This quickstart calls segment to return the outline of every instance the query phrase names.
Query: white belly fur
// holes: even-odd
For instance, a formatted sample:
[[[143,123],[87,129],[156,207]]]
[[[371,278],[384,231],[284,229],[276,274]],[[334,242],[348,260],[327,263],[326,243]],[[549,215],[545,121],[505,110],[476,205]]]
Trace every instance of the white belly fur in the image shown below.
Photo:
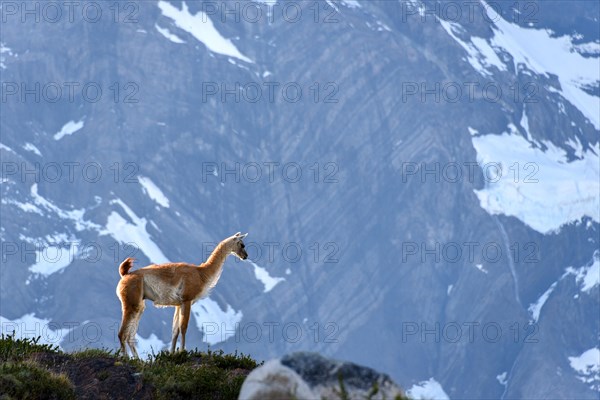
[[[144,291],[147,299],[152,300],[157,308],[163,307],[176,306],[182,304],[183,300],[184,282],[183,278],[176,286],[165,286],[158,278],[150,275],[144,277]],[[216,285],[220,277],[222,271],[220,270],[198,295],[191,301],[193,303],[200,299],[208,296],[210,292]]]
[[[166,286],[160,282],[160,280],[152,276],[146,276],[144,280],[144,286],[146,297],[154,302],[155,306],[162,307],[180,305],[183,301],[182,295],[184,282],[180,281],[178,285],[174,286]]]

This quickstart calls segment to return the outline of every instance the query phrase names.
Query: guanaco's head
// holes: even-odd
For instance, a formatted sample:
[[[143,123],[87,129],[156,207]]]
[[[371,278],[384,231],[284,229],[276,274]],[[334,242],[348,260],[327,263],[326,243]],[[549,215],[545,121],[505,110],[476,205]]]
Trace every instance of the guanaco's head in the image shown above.
[[[248,255],[245,249],[245,244],[243,243],[243,239],[247,236],[247,232],[246,234],[241,234],[241,232],[239,232],[232,236],[232,244],[231,253],[235,255],[239,258],[243,260],[247,259]]]

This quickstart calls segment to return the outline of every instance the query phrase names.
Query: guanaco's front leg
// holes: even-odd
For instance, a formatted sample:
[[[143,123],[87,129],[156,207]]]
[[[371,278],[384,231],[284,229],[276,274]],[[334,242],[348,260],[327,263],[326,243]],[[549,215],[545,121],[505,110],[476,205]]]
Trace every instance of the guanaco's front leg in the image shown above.
[[[172,330],[171,352],[172,353],[176,352],[175,351],[177,339],[179,335],[180,331],[179,321],[180,307],[181,306],[177,306],[176,305],[173,319]]]
[[[179,328],[181,335],[181,351],[185,351],[185,338],[188,325],[190,316],[191,306],[191,301],[183,302],[180,307],[179,320]]]

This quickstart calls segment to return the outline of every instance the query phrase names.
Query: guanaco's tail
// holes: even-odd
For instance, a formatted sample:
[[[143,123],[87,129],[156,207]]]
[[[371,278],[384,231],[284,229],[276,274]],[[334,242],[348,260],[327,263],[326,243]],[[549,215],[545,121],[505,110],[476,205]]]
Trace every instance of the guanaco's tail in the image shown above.
[[[119,267],[119,272],[121,277],[122,277],[128,274],[130,269],[133,267],[134,258],[129,257],[122,262]]]

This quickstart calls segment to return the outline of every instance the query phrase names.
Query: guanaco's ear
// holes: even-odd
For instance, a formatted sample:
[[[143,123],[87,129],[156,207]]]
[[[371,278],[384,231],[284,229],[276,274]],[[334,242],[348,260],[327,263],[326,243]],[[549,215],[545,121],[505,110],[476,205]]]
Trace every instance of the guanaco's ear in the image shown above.
[[[241,239],[245,238],[248,234],[247,232],[246,234],[240,235],[239,239],[240,238]]]

